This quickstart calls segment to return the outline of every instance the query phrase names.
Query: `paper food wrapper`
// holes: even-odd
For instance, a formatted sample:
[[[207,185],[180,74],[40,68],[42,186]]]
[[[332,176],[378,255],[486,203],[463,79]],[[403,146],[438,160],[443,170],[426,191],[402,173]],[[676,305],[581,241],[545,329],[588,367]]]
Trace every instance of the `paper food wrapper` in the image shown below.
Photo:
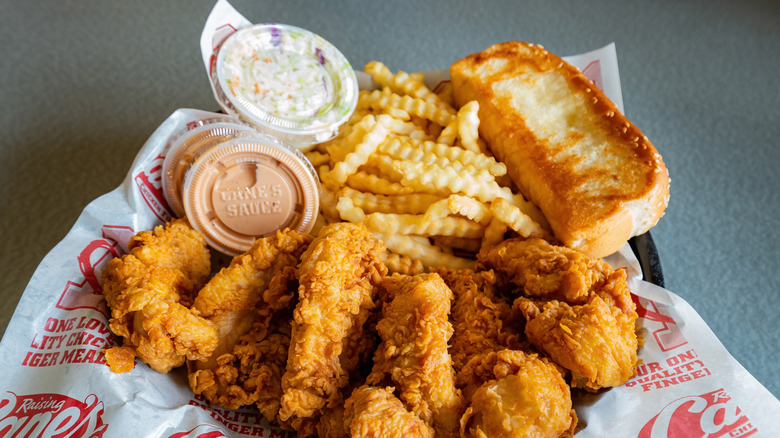
[[[131,373],[115,374],[106,365],[102,350],[120,343],[108,330],[109,313],[99,283],[100,273],[109,259],[125,254],[129,238],[138,231],[147,230],[172,218],[161,189],[161,168],[169,139],[198,120],[217,114],[191,109],[180,109],[163,122],[139,152],[121,186],[89,204],[65,238],[40,263],[22,297],[0,345],[0,355],[4,364],[0,380],[0,437],[120,437],[129,436],[180,437],[254,437],[293,436],[270,426],[252,406],[237,411],[212,407],[201,397],[192,395],[183,368],[161,375],[138,361]],[[594,394],[573,391],[575,406],[582,428],[577,438],[615,436],[657,437],[668,436],[725,437],[776,436],[780,427],[780,402],[733,359],[691,306],[673,293],[643,281],[636,258],[628,245],[607,260],[614,268],[627,268],[644,335],[637,376],[622,386]],[[569,59],[622,107],[614,45]],[[213,49],[233,30],[250,23],[224,1],[219,1],[204,30],[204,65],[209,69]],[[446,70],[426,75],[432,85],[446,79]]]

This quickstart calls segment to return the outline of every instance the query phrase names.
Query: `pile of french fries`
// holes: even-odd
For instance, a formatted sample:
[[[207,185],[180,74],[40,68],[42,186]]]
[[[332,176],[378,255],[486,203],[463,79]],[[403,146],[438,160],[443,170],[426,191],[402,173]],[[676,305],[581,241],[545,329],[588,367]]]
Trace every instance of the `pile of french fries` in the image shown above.
[[[515,190],[506,175],[506,166],[492,157],[479,133],[478,102],[472,101],[456,110],[449,81],[442,84],[433,91],[425,85],[421,74],[393,73],[381,62],[372,61],[364,68],[377,86],[376,90],[360,92],[357,108],[339,136],[308,151],[306,155],[318,171],[322,184],[320,225],[336,221],[361,222],[387,245],[388,255],[385,261],[390,271],[411,274],[422,272],[428,267],[473,268],[475,255],[479,248],[501,242],[510,229],[523,236],[549,236],[548,225],[542,213]]]

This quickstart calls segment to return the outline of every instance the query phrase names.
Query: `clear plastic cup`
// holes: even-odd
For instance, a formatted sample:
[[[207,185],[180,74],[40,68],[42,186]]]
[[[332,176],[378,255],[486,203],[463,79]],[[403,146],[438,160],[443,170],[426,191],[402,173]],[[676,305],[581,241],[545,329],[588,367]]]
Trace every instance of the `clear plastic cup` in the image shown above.
[[[262,132],[273,136],[292,146],[305,150],[314,144],[326,141],[336,136],[356,107],[359,90],[355,73],[347,59],[336,47],[312,32],[293,26],[281,24],[259,24],[237,31],[226,39],[218,51],[213,81],[220,106],[229,114],[236,114]]]
[[[163,179],[163,193],[169,205],[177,217],[183,217],[186,213],[182,202],[181,191],[185,173],[197,156],[204,151],[240,133],[254,132],[253,128],[247,124],[240,121],[234,116],[216,116],[212,118],[196,121],[194,127],[189,127],[173,137],[166,148],[166,156],[164,160],[162,173]]]
[[[200,153],[186,172],[182,187],[182,199],[187,218],[194,229],[202,233],[211,247],[226,254],[234,256],[247,251],[256,239],[274,234],[279,229],[289,228],[301,232],[311,232],[318,215],[320,198],[320,184],[315,171],[311,164],[300,151],[270,136],[250,133],[237,135]]]

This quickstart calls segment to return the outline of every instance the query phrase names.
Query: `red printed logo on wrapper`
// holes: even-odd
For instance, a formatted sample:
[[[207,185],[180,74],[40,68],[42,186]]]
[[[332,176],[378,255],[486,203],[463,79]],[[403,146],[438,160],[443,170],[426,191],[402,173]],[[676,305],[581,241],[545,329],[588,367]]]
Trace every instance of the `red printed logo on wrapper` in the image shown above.
[[[588,64],[582,71],[583,75],[593,82],[595,86],[601,90],[603,90],[603,82],[600,61],[596,60]]]
[[[671,316],[667,306],[657,302],[641,298],[631,293],[632,299],[636,303],[638,315],[646,320],[661,323],[662,327],[652,332],[653,335],[660,349],[665,352],[672,350],[687,344],[688,342],[683,335],[676,322]]]
[[[641,429],[638,438],[657,438],[692,437],[711,438],[728,437],[732,438],[750,436],[758,432],[734,401],[726,393],[723,388],[709,393],[685,397],[675,400],[666,406]]]
[[[167,222],[172,219],[173,213],[170,209],[164,197],[162,186],[162,167],[164,160],[164,155],[158,155],[152,162],[149,169],[142,171],[134,176],[134,180],[142,197],[156,217],[163,222]]]
[[[216,67],[217,51],[225,40],[231,35],[237,31],[236,27],[230,24],[226,24],[215,29],[212,39],[212,54],[209,61],[209,73],[213,78],[215,75]]]
[[[78,264],[84,279],[80,284],[69,280],[55,307],[63,310],[92,309],[97,311],[108,317],[107,307],[101,291],[101,287],[98,279],[100,273],[110,259],[127,251],[126,245],[130,238],[135,233],[131,227],[104,225],[102,229],[102,238],[94,240],[87,244],[77,257]]]
[[[176,433],[167,438],[217,438],[226,437],[226,435],[218,428],[212,425],[201,424],[188,431]]]
[[[82,401],[60,394],[43,394],[17,395],[9,391],[0,397],[0,438],[23,437],[54,438],[74,437],[95,438],[102,437],[107,427],[102,418],[104,410],[102,402],[93,394],[89,395]]]

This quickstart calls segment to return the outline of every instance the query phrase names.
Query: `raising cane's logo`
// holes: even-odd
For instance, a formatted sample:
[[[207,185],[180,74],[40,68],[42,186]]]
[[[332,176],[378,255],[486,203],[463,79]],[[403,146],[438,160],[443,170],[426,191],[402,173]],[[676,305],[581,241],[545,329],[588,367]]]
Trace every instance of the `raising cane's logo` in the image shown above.
[[[103,404],[95,395],[88,395],[83,402],[60,394],[45,394],[17,395],[9,391],[0,398],[0,438],[21,437],[58,438],[70,437],[101,438],[108,426],[102,422]]]
[[[685,397],[675,400],[666,406],[641,429],[638,438],[685,437],[700,437],[705,438],[728,437],[746,437],[754,434],[758,431],[750,422],[747,417],[722,388],[709,393]]]

